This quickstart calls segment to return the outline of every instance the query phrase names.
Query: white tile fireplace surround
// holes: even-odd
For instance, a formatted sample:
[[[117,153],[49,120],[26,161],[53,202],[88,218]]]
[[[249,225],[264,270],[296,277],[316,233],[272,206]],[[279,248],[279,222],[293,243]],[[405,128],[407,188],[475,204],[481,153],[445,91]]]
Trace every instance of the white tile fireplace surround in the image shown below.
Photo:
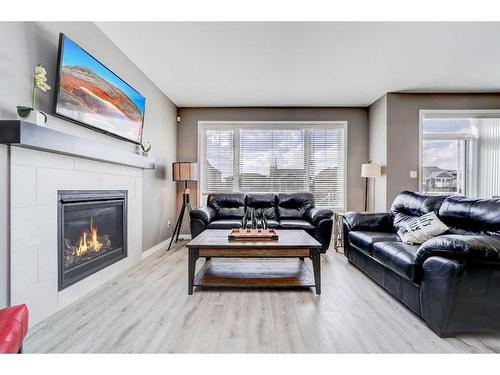
[[[142,248],[142,169],[101,162],[12,146],[10,159],[11,181],[10,262],[10,290],[11,304],[26,303],[30,311],[30,325],[35,324],[66,306],[80,297],[141,260]],[[59,292],[58,287],[58,244],[57,221],[58,209],[57,194],[58,190],[128,190],[128,253],[127,257]]]

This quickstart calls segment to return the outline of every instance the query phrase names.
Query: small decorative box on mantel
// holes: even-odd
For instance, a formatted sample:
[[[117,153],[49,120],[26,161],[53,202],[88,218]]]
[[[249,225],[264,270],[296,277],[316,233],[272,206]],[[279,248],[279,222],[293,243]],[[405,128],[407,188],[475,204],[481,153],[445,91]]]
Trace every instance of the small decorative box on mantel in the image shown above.
[[[236,228],[231,230],[230,234],[228,236],[228,241],[275,241],[279,239],[277,232],[273,229],[242,229]]]

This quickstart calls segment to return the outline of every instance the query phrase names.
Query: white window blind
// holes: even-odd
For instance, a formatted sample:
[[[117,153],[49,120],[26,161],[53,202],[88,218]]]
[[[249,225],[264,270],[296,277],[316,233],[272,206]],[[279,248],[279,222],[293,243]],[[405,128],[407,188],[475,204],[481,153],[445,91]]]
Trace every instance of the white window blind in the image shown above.
[[[227,192],[234,191],[232,178],[233,176],[234,152],[234,136],[235,132],[232,130],[211,130],[204,133],[205,147],[205,159],[202,165],[204,180],[202,185],[208,193]]]
[[[345,123],[312,124],[308,123],[299,124],[282,123],[278,124],[233,123],[229,124],[201,124],[200,129],[200,188],[201,198],[204,202],[208,193],[225,192],[265,193],[309,191],[314,194],[317,206],[331,208],[337,211],[343,211],[345,207],[345,155],[346,127]]]
[[[304,129],[292,130],[240,129],[240,154],[238,171],[239,179],[237,190],[243,192],[294,192],[307,190],[307,180],[304,165]]]
[[[477,165],[479,166],[477,175],[478,179],[477,188],[477,196],[489,198],[500,195],[500,119],[477,119],[476,124],[479,131],[478,152],[478,156]]]
[[[344,211],[345,185],[345,143],[345,129],[310,129],[310,152],[309,163],[310,191],[314,194],[317,207],[320,206],[330,207],[337,211]]]

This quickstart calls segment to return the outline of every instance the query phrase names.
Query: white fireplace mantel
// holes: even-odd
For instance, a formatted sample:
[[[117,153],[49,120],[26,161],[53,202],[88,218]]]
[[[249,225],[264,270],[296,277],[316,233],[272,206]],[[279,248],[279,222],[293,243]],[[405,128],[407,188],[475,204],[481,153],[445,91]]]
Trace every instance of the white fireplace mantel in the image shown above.
[[[145,169],[155,169],[155,160],[152,158],[121,150],[80,137],[61,132],[56,130],[44,127],[20,120],[4,120],[0,122],[0,143],[59,154],[116,164]]]

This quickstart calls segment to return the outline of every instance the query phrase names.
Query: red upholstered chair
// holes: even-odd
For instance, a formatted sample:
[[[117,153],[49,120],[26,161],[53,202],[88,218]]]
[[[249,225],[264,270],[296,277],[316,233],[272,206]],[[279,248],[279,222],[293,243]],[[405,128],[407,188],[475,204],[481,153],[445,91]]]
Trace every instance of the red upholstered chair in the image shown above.
[[[0,353],[22,353],[22,343],[28,331],[28,317],[29,315],[27,306],[23,304],[3,309],[0,309]]]

